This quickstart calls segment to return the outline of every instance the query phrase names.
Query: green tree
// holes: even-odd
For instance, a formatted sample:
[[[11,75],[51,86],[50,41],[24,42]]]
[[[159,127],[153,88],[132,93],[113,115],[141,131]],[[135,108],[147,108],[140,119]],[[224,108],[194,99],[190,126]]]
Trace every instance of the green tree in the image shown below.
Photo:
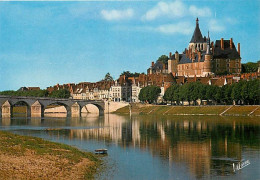
[[[234,85],[224,85],[223,87],[222,85],[223,100],[225,103],[226,104],[232,104],[232,96],[231,98],[232,90]]]
[[[260,79],[254,79],[256,80],[251,80],[247,82],[248,84],[248,90],[249,94],[248,96],[249,100],[248,98],[249,104],[253,105],[251,104],[259,105],[260,103]]]
[[[240,68],[242,68],[241,72],[244,73],[246,73],[257,72],[259,65],[260,61],[256,62],[255,63],[253,62],[249,62],[245,64],[240,65],[243,66]]]
[[[70,97],[70,93],[69,90],[65,89],[60,89],[62,90],[56,90],[52,92],[49,96],[53,98],[69,98]]]
[[[140,77],[138,76],[142,73],[136,73],[138,72],[132,73],[129,71],[123,71],[125,72],[121,73],[121,75],[125,75],[127,77]],[[144,74],[143,72],[142,74]]]
[[[48,95],[48,91],[46,90],[33,90],[31,91],[4,91],[0,92],[0,95],[18,96],[22,96],[35,97],[47,97]]]
[[[237,105],[239,101],[240,102],[243,98],[242,97],[242,88],[245,83],[245,81],[239,81],[239,82],[234,84],[232,90],[231,97],[234,102],[235,100],[235,102]]]
[[[158,97],[161,91],[159,87],[155,86],[148,86],[143,88],[142,88],[139,94],[139,100],[143,102],[147,102],[151,104],[152,103],[157,102]]]
[[[221,88],[217,86],[213,86],[214,88],[213,100],[215,101],[215,105],[216,104],[221,102],[223,97],[222,94]]]
[[[157,61],[158,61],[162,62],[166,64],[167,63],[169,58],[167,58],[169,57],[165,55],[161,55],[158,59]]]
[[[104,80],[105,81],[113,81],[113,77],[111,76],[109,72],[105,75]]]
[[[180,99],[179,94],[179,90],[180,86],[178,84],[174,84],[168,88],[165,93],[163,98],[165,99],[163,100],[170,101],[172,105],[172,101],[173,102],[176,101],[176,104],[179,104]]]

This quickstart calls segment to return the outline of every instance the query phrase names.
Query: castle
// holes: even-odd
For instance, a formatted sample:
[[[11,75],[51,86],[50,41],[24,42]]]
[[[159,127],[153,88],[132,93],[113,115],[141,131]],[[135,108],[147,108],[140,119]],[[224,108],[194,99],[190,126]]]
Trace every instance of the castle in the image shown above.
[[[215,43],[210,41],[209,32],[207,39],[205,36],[203,37],[199,27],[199,21],[197,17],[196,22],[196,26],[193,35],[189,44],[182,54],[181,54],[176,51],[175,54],[169,53],[169,58],[167,63],[158,61],[155,64],[153,61],[151,67],[147,70],[147,74],[162,73],[170,73],[174,76],[178,76],[193,77],[195,76],[200,77],[204,77],[212,75],[237,74],[241,73],[240,43],[237,44],[237,50],[235,46],[231,37],[230,40],[224,40],[222,37],[221,40],[216,40]]]

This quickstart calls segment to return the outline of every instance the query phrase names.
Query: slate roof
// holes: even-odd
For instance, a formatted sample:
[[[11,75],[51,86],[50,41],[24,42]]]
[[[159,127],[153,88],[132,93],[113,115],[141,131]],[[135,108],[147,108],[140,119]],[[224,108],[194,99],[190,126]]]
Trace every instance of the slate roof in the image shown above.
[[[199,27],[198,18],[197,18],[196,22],[196,26],[192,37],[190,43],[201,43],[206,42],[206,39],[204,38],[203,37]]]
[[[163,62],[159,61],[157,61],[152,68],[152,70],[156,70],[154,71],[158,70],[162,70],[163,68]]]
[[[230,45],[230,40],[224,40],[224,50],[221,49],[221,40],[216,40],[214,49],[214,53],[213,57],[214,59],[216,58],[233,59],[239,59],[240,57],[240,55],[239,55],[233,42],[232,43],[233,48],[231,50]]]
[[[179,58],[180,57],[179,65],[180,64],[192,63],[192,59],[191,59],[184,54],[180,54]],[[204,62],[205,58],[205,56],[206,52],[204,50],[201,54],[202,56],[200,60],[200,62]],[[195,61],[193,62],[198,62],[198,54],[195,54]]]

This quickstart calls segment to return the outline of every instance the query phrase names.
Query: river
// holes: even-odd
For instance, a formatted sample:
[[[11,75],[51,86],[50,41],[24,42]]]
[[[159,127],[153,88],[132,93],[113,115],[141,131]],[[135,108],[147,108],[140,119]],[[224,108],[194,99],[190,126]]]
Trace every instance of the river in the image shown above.
[[[4,130],[19,134],[40,137],[51,141],[63,143],[71,145],[85,151],[89,151],[93,152],[95,149],[104,148],[108,149],[108,155],[100,157],[104,160],[106,166],[96,177],[96,179],[165,179],[219,179],[220,177],[224,179],[260,179],[260,117],[231,117],[209,116],[154,116],[142,115],[124,116],[112,114],[100,117],[94,114],[78,118],[69,118],[47,117],[41,119],[24,117],[6,118],[0,119],[0,130]],[[237,165],[247,161],[247,166],[234,170],[233,165]]]

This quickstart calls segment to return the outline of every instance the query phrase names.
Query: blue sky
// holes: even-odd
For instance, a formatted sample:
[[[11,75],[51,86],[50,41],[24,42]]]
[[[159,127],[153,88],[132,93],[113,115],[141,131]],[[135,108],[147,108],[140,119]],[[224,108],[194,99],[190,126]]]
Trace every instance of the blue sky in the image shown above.
[[[40,86],[42,89],[55,84],[87,82],[93,82],[101,80],[108,71],[116,79],[122,71],[143,72],[161,55],[177,51],[182,52],[188,45],[195,27],[195,18],[199,17],[202,34],[206,35],[209,29],[211,40],[232,38],[236,46],[240,41],[242,62],[255,61],[260,60],[260,1],[256,0],[234,1],[217,0],[201,1],[188,0],[184,1],[178,0],[176,1],[93,1],[67,2],[63,1],[57,2],[46,1],[42,2],[15,2],[9,1],[0,3],[0,90],[16,90],[23,86]]]

